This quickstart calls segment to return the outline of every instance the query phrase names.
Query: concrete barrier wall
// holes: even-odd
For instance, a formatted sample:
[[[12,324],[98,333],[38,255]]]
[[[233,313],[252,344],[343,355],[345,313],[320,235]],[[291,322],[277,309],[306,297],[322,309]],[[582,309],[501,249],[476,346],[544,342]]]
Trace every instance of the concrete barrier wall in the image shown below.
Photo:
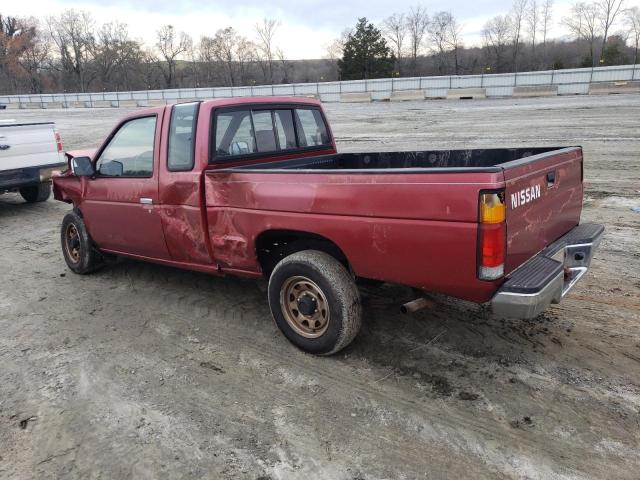
[[[425,100],[425,90],[401,90],[397,91],[391,92],[390,99],[392,101],[414,101]]]
[[[607,82],[591,83],[589,86],[589,95],[608,94],[635,93],[640,93],[640,81],[618,81],[614,82]]]
[[[367,103],[372,101],[371,93],[342,93],[340,96],[340,103]]]
[[[118,106],[121,107],[136,107],[140,106],[138,101],[134,100],[121,100],[118,102]]]
[[[455,89],[448,89],[446,99],[483,99],[487,97],[485,88],[457,88]]]
[[[558,96],[558,85],[540,85],[538,86],[517,86],[513,88],[512,97],[541,97]]]
[[[62,102],[63,106],[69,108],[93,107],[98,102],[111,101],[116,106],[130,107],[137,106],[159,106],[194,99],[229,98],[262,95],[268,96],[283,95],[315,96],[324,102],[361,102],[411,99],[420,99],[423,91],[426,98],[462,98],[483,98],[482,91],[486,97],[513,97],[585,94],[626,93],[637,92],[640,79],[640,64],[619,66],[513,73],[390,78],[298,84],[203,88],[193,88],[116,92],[4,95],[0,95],[0,104],[12,109],[14,104],[25,108],[32,104],[38,105]]]
[[[27,109],[40,109],[45,108],[42,103],[38,102],[25,102],[27,103],[22,103],[20,104],[20,108]]]
[[[113,106],[111,101],[105,100],[101,100],[97,101],[91,102],[91,106],[94,108],[110,108]]]
[[[42,103],[42,108],[50,109],[54,109],[65,108],[65,106],[64,102],[53,101],[55,102]]]

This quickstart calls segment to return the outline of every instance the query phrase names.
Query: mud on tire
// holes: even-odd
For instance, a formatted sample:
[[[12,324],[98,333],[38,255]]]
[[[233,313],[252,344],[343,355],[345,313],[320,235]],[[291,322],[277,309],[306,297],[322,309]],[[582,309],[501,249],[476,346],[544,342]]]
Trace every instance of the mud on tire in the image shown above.
[[[61,244],[64,258],[69,268],[76,273],[81,274],[86,274],[95,270],[103,265],[103,260],[101,255],[94,247],[83,220],[76,212],[70,212],[64,216],[61,228]]]
[[[329,254],[314,250],[305,250],[287,256],[276,265],[269,279],[268,294],[271,311],[277,325],[283,333],[294,345],[307,352],[320,355],[332,355],[350,344],[360,330],[362,313],[359,292],[353,278],[344,266]]]

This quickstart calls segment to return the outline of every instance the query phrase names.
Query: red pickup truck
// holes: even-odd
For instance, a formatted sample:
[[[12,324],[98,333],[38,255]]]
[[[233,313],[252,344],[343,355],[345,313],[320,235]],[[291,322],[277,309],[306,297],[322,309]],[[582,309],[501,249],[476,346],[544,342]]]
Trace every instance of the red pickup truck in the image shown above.
[[[72,271],[83,274],[99,268],[107,256],[121,256],[214,274],[269,278],[268,299],[275,322],[289,340],[302,349],[317,354],[333,354],[352,342],[361,325],[361,307],[356,278],[398,283],[479,303],[490,302],[496,315],[525,318],[535,317],[552,303],[557,303],[586,271],[604,230],[600,224],[580,224],[583,192],[583,163],[581,147],[529,148],[352,153],[338,153],[321,104],[310,98],[271,97],[222,99],[139,110],[123,119],[95,152],[68,152],[69,170],[54,179],[54,198],[74,205],[62,222],[61,239],[64,258]]]

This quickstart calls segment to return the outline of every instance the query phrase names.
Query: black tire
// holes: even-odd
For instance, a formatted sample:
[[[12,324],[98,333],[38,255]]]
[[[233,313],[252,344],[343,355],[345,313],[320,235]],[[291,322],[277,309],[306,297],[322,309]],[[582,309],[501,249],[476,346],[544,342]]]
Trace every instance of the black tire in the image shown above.
[[[271,312],[277,325],[286,337],[295,345],[306,352],[318,355],[332,355],[350,344],[360,330],[362,313],[359,291],[352,276],[342,264],[329,254],[314,250],[306,250],[291,254],[280,261],[275,267],[269,279],[268,295]],[[295,297],[296,293],[295,286],[301,284],[300,297],[312,297],[312,303],[301,304]],[[308,309],[311,304],[311,313],[307,316],[302,314],[302,307]],[[328,308],[324,318],[324,307]],[[318,320],[311,319],[318,314]],[[296,304],[295,308],[291,309],[291,304]],[[309,322],[314,322],[312,328]]]
[[[81,274],[86,274],[95,270],[103,265],[103,260],[101,255],[95,248],[82,219],[76,212],[70,212],[64,216],[61,228],[61,243],[64,259],[70,269],[76,273]],[[74,231],[77,235],[72,235]]]
[[[18,190],[20,194],[26,202],[30,203],[43,202],[47,200],[50,196],[51,192],[51,182],[44,182],[37,185],[27,187],[23,187]]]

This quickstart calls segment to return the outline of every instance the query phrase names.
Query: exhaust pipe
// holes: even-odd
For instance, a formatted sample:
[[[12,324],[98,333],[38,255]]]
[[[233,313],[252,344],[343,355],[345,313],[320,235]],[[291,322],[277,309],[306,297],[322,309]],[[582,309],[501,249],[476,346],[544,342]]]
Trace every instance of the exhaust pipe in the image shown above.
[[[423,297],[414,300],[401,305],[400,310],[403,314],[407,314],[414,313],[425,308],[433,306],[433,302]]]

